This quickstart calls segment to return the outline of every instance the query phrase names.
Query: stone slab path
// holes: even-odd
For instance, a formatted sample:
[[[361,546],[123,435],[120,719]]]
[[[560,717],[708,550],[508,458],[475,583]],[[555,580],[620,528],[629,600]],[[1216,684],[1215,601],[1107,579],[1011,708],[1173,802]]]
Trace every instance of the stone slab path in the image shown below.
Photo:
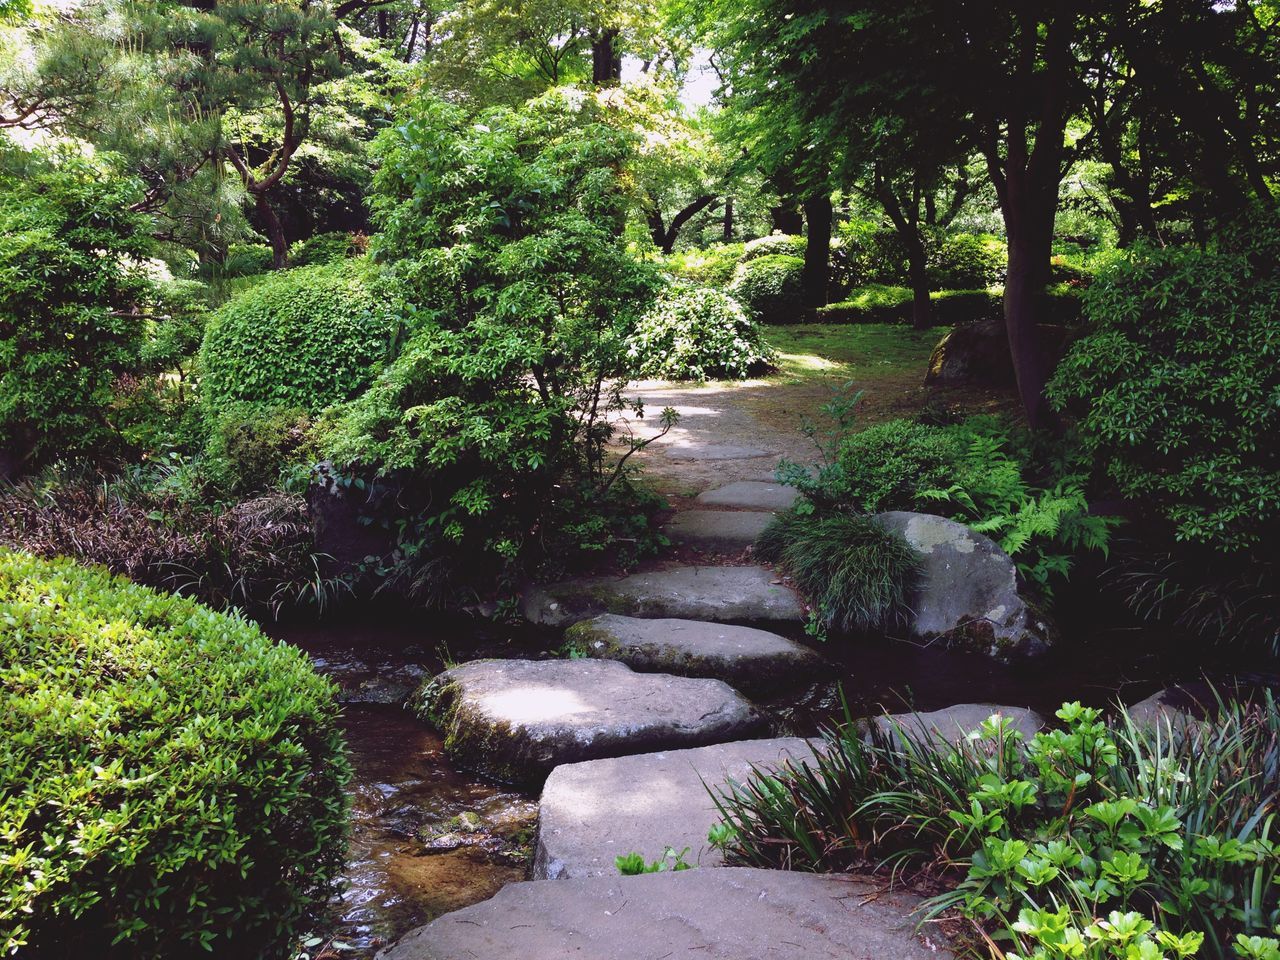
[[[913,739],[922,740],[933,739],[943,744],[951,744],[964,739],[977,730],[994,714],[999,714],[1028,740],[1045,727],[1046,722],[1043,716],[1030,708],[982,703],[956,704],[936,711],[903,713],[876,717],[873,722],[885,733],[896,736],[895,727]]]
[[[919,900],[844,877],[742,868],[726,868],[640,876],[523,882],[509,885],[490,900],[444,916],[414,931],[378,955],[379,960],[654,960],[666,957],[695,957],[704,960],[942,960],[953,956],[944,943],[918,936],[909,917],[919,906]]]
[[[688,848],[685,861],[703,868],[722,866],[722,854],[706,842],[709,829],[719,818],[708,788],[721,788],[731,780],[744,783],[754,769],[776,769],[788,760],[808,760],[813,754],[808,742],[797,737],[745,741],[557,766],[548,779],[542,793],[532,879],[566,879],[593,876],[616,876],[615,857],[637,852],[650,861],[660,858],[668,846],[679,852]]]
[[[722,622],[802,622],[805,615],[800,599],[770,570],[757,566],[727,567],[705,566],[685,566],[662,570],[638,573],[623,578],[609,577],[581,578],[527,590],[521,600],[521,613],[532,623],[549,626],[566,626],[595,615],[606,613],[648,618],[673,618]]]
[[[773,519],[773,513],[754,511],[699,510],[679,511],[672,520],[664,527],[664,531],[673,543],[695,547],[704,551],[732,553],[739,553],[753,545]]]
[[[448,670],[424,684],[410,701],[410,708],[445,734],[445,749],[452,758],[504,781],[536,784],[559,764],[672,748],[689,747],[742,739],[760,733],[765,723],[757,708],[722,681],[635,672],[622,663],[609,660],[479,660]]]
[[[695,499],[698,506],[759,511],[775,511],[784,510],[794,505],[799,496],[798,489],[776,483],[759,481],[735,481],[699,494]]]
[[[644,619],[607,614],[577,623],[566,631],[565,643],[576,655],[621,661],[637,671],[720,679],[750,696],[768,697],[811,681],[823,668],[826,662],[808,647],[779,635],[755,628],[681,619]]]

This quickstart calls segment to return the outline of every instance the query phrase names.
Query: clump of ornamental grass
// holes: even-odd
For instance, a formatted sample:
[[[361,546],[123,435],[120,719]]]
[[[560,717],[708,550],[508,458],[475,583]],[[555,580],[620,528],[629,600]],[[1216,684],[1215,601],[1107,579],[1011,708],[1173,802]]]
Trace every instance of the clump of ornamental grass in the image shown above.
[[[882,626],[903,610],[906,591],[918,566],[918,557],[904,539],[884,529],[869,516],[840,512],[820,514],[792,510],[779,513],[755,544],[756,555],[767,562],[778,564],[787,571],[799,589],[814,601],[818,614],[830,629],[845,632],[863,632]]]
[[[715,798],[723,821],[711,833],[732,864],[826,872],[869,868],[928,879],[948,889],[925,906],[925,918],[948,912],[967,919],[994,956],[1029,960],[1203,957],[1215,960],[1280,960],[1280,714],[1270,694],[1251,704],[1222,704],[1209,722],[1168,720],[1141,727],[1125,714],[1105,722],[1098,710],[1067,703],[1056,713],[1061,726],[1027,740],[1004,718],[993,717],[970,737],[952,745],[898,728],[847,724],[826,734],[815,759],[732,784]]]

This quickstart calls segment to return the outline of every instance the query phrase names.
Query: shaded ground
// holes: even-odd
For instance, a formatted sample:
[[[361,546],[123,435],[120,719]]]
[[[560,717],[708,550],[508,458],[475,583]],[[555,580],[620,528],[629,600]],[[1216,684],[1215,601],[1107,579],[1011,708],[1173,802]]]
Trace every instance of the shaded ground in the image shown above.
[[[828,423],[821,410],[840,389],[863,390],[858,422],[863,426],[893,418],[916,416],[927,403],[959,413],[1013,411],[1016,405],[1008,391],[979,388],[934,388],[923,385],[928,356],[946,328],[923,331],[892,325],[801,325],[770,328],[769,339],[781,355],[780,371],[767,379],[699,385],[647,382],[634,385],[627,393],[644,401],[644,419],[622,418],[620,432],[632,431],[639,438],[659,433],[658,420],[663,407],[673,407],[682,415],[678,427],[635,456],[647,477],[679,508],[699,492],[738,480],[770,480],[782,458],[810,465],[818,460],[818,450],[800,430],[807,421],[826,431]]]

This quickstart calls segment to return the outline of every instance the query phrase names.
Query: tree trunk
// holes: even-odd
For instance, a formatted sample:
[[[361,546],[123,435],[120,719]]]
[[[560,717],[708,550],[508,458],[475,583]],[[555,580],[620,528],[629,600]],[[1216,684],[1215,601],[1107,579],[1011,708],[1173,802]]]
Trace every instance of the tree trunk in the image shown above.
[[[717,198],[713,195],[701,195],[674,215],[669,226],[664,225],[661,211],[655,207],[649,209],[646,215],[647,222],[654,242],[664,254],[672,254],[680,229],[696,215],[715,203]]]
[[[830,244],[833,215],[833,210],[829,195],[822,194],[807,199],[802,206],[808,229],[802,277],[804,307],[811,309],[827,305],[828,299]]]
[[[908,272],[912,295],[912,326],[918,330],[924,330],[932,326],[932,304],[927,273],[927,251],[918,225],[905,237],[908,257]]]
[[[729,243],[733,242],[734,232],[734,202],[733,197],[726,197],[723,216],[723,224],[722,239],[724,243]]]
[[[622,61],[620,52],[616,48],[617,30],[604,30],[592,41],[592,83],[598,87],[615,86],[620,82]]]
[[[783,204],[769,208],[773,230],[788,235],[800,235],[803,231],[803,214],[794,205]]]
[[[1011,174],[1007,184],[1007,200],[1004,213],[1008,238],[1008,269],[1004,297],[1004,318],[1019,395],[1026,413],[1028,425],[1033,429],[1052,424],[1056,421],[1044,398],[1044,388],[1049,372],[1045,369],[1038,328],[1038,309],[1049,276],[1054,222],[1056,213],[1056,182],[1052,191],[1044,184],[1038,191],[1028,178]]]
[[[268,199],[265,190],[255,192],[255,209],[266,230],[273,254],[273,269],[285,269],[288,265],[288,245],[282,224],[276,212]]]

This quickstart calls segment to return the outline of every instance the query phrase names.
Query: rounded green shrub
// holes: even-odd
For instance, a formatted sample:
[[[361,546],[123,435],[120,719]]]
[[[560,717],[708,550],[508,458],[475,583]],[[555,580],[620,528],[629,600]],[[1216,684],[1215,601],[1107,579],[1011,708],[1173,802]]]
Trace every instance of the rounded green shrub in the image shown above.
[[[362,252],[360,246],[351,233],[338,231],[318,234],[294,243],[290,248],[289,257],[291,266],[299,267],[336,262],[358,255]]]
[[[238,404],[221,411],[213,422],[208,447],[210,471],[226,492],[241,495],[263,491],[276,486],[285,469],[308,460],[311,421],[303,409],[282,407],[262,407]]]
[[[931,247],[927,271],[931,287],[944,290],[958,289],[963,290],[979,289],[1004,282],[1007,256],[1004,242],[995,236],[965,233],[951,233],[943,236]]]
[[[803,258],[806,247],[806,240],[802,235],[774,234],[746,242],[739,258],[739,263],[745,263],[762,257],[780,255],[799,257]]]
[[[913,510],[919,508],[918,494],[922,490],[948,487],[956,481],[966,449],[963,440],[953,431],[900,419],[874,425],[845,438],[839,448],[835,462],[823,472],[822,496],[829,502],[871,513],[898,509]]]
[[[727,292],[742,305],[754,320],[768,324],[794,323],[801,321],[803,310],[802,275],[805,261],[798,257],[775,254],[752,259],[739,265],[735,278]]]
[[[0,865],[0,951],[32,960],[69,960],[217,956],[279,960],[312,913],[326,902],[344,858],[348,768],[331,684],[316,674],[301,651],[272,641],[238,614],[219,614],[193,601],[153,591],[97,569],[0,550],[0,827],[5,839]]]
[[[663,293],[640,321],[628,344],[628,355],[635,376],[675,380],[741,379],[765,372],[773,365],[775,354],[765,341],[762,327],[751,319],[734,299],[721,291],[704,287],[676,286]]]
[[[214,415],[234,403],[297,408],[313,413],[331,404],[352,398],[369,384],[389,358],[400,325],[396,299],[365,261],[351,261],[280,272],[236,296],[214,314],[207,327],[201,351],[202,397]]]

